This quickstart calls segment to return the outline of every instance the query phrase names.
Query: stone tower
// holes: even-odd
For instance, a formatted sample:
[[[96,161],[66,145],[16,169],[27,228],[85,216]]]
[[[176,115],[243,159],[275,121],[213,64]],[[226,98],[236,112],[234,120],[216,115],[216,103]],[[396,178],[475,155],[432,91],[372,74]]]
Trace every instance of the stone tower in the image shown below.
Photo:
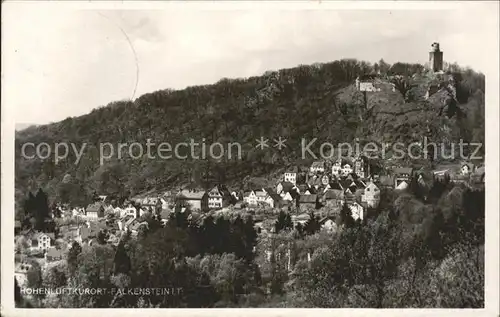
[[[444,52],[440,51],[439,43],[435,42],[431,45],[432,49],[429,53],[429,55],[430,69],[435,72],[442,71],[443,69],[443,53]]]

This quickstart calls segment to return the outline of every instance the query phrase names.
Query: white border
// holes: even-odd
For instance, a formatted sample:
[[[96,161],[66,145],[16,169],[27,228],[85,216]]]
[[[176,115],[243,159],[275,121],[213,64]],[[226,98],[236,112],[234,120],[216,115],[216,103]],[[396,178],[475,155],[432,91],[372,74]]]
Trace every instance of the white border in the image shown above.
[[[12,109],[4,105],[5,96],[9,91],[4,91],[3,80],[8,79],[2,71],[1,163],[1,239],[2,243],[1,254],[1,313],[6,316],[52,316],[63,315],[84,316],[106,314],[110,316],[129,316],[137,314],[152,316],[164,315],[167,311],[170,316],[227,316],[231,315],[280,316],[301,316],[306,315],[329,316],[333,313],[344,316],[364,316],[368,314],[376,316],[385,316],[394,314],[412,316],[440,316],[444,315],[455,316],[498,316],[499,312],[499,206],[498,202],[499,166],[499,93],[499,55],[498,14],[496,24],[496,36],[492,38],[477,34],[484,37],[483,41],[496,43],[494,51],[478,51],[478,58],[487,59],[492,67],[483,71],[486,77],[486,141],[488,148],[486,154],[487,175],[486,180],[486,230],[485,309],[479,309],[343,309],[167,309],[18,309],[14,308],[13,280],[14,246],[12,238],[14,234],[13,226],[14,214],[14,126]],[[253,2],[249,1],[231,2],[159,2],[155,1],[145,2],[132,1],[124,2],[118,1],[80,2],[76,1],[62,2],[49,1],[48,5],[58,9],[65,8],[82,9],[141,10],[166,9],[174,7],[194,7],[204,10],[235,10],[255,9],[266,10],[270,9],[295,10],[337,10],[356,9],[427,10],[450,9],[475,4],[462,1],[435,2],[431,1],[396,2],[388,1],[355,1],[351,2],[341,1],[330,2],[324,1],[307,1]],[[11,5],[23,5],[36,6],[43,1],[10,1],[2,3],[2,16]],[[491,9],[498,12],[499,4],[495,1],[490,1]],[[2,67],[5,61],[2,53]],[[47,8],[47,3],[42,4]]]

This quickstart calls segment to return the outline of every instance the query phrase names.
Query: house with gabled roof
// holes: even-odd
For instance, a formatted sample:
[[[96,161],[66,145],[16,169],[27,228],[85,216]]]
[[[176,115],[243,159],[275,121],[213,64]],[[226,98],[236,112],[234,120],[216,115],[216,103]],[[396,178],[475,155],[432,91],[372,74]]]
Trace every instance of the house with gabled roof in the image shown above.
[[[53,233],[47,233],[35,231],[30,231],[27,235],[27,239],[28,249],[31,251],[40,251],[44,252],[48,250],[52,245],[52,243],[55,239],[55,237]]]
[[[104,204],[100,202],[95,202],[95,203],[88,205],[85,211],[85,216],[86,214],[87,219],[97,220],[98,219],[104,217],[105,211]]]
[[[318,207],[318,195],[314,194],[310,194],[312,195],[300,195],[298,201],[299,209],[304,212],[305,212],[312,209],[317,209]]]
[[[304,194],[309,188],[310,187],[306,184],[301,184],[297,186],[298,191],[300,194]]]
[[[380,190],[373,182],[369,181],[363,191],[362,202],[366,203],[367,207],[374,208],[378,207],[380,200]]]
[[[398,167],[400,168],[396,168],[393,170],[394,180],[394,188],[399,189],[403,189],[403,187],[406,188],[409,184],[413,175],[413,168],[409,167]],[[401,184],[404,182],[406,184]]]
[[[340,180],[334,180],[328,184],[323,191],[324,192],[325,192],[330,189],[339,190],[344,190],[344,188],[341,183]]]
[[[461,165],[460,170],[462,175],[470,175],[474,170],[474,164],[467,162],[463,162]]]
[[[321,178],[321,184],[324,188],[325,187],[330,183],[330,177],[326,174],[324,174]]]
[[[348,204],[348,206],[351,211],[351,215],[354,220],[359,220],[357,219],[363,220],[364,218],[364,209],[359,203],[355,202],[354,203]]]
[[[208,209],[208,196],[207,192],[201,190],[189,189],[185,189],[180,192],[176,198],[178,204],[180,204],[184,207],[189,207],[192,211],[196,210],[207,211]]]
[[[215,186],[209,191],[208,192],[208,208],[211,209],[219,209],[223,207],[223,196],[221,192],[218,187],[219,186]]]
[[[288,182],[279,182],[276,188],[276,193],[280,195],[284,195],[286,193],[291,191],[296,187],[295,184]]]
[[[331,174],[335,176],[337,176],[341,175],[342,169],[342,161],[343,160],[339,159],[335,161],[334,161],[331,168]]]
[[[257,196],[253,190],[249,190],[251,191],[245,191],[243,194],[243,201],[249,206],[256,206],[258,205]]]
[[[364,158],[365,157],[359,156],[354,160],[354,172],[358,177],[363,179],[367,177],[368,175],[369,166],[366,162]]]
[[[136,199],[136,202],[139,203],[142,208],[143,209],[148,210],[152,210],[150,211],[155,212],[157,210],[163,210],[168,209],[168,203],[166,199],[160,196],[152,195],[154,196],[148,196],[138,199]]]
[[[327,216],[320,219],[319,222],[320,225],[322,230],[324,230],[328,232],[336,232],[336,231],[338,227],[336,221],[337,220],[335,216]]]
[[[299,171],[297,166],[292,166],[288,168],[287,169],[284,174],[284,178],[283,178],[285,182],[289,182],[295,185],[297,181],[297,176]]]
[[[309,172],[312,174],[323,173],[324,173],[325,169],[325,162],[321,161],[316,161],[311,164]]]
[[[396,190],[400,191],[405,190],[409,187],[409,183],[405,180],[403,180],[395,187],[395,191]]]
[[[264,203],[268,195],[264,188],[257,188],[259,189],[254,189],[253,191],[256,197],[257,203]]]
[[[290,204],[292,204],[297,198],[300,194],[299,194],[296,192],[286,192],[285,195],[282,196],[282,199],[283,203]]]
[[[266,191],[267,195],[265,199],[265,203],[269,205],[272,208],[274,208],[282,205],[282,197],[275,192],[272,188],[265,188],[264,190]]]
[[[341,206],[343,201],[344,201],[344,190],[336,189],[329,189],[324,192],[325,193],[321,196],[320,201],[325,207],[330,208],[336,208]]]
[[[342,168],[341,172],[342,176],[347,176],[353,172],[353,168],[352,163],[346,161],[342,164]]]

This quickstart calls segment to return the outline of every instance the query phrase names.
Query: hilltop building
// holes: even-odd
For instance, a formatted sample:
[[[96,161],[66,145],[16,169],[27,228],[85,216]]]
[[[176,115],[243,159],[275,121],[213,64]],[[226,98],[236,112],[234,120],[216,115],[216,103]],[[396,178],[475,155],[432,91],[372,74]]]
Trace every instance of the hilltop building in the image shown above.
[[[439,43],[435,42],[431,45],[432,49],[429,53],[429,65],[430,69],[434,72],[438,72],[443,71],[443,53],[440,49]]]

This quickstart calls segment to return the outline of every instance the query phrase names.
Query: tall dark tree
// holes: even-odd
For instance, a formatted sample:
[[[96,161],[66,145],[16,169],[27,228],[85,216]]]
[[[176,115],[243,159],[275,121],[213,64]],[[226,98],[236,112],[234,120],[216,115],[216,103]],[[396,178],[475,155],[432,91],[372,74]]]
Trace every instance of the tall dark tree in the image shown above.
[[[283,230],[289,230],[293,229],[293,225],[290,214],[286,213],[282,210],[281,210],[276,221],[275,226],[275,233],[278,233]]]
[[[307,220],[307,221],[304,226],[304,230],[307,235],[312,235],[320,230],[321,226],[319,222],[319,217],[314,215],[314,212],[310,212],[309,216],[311,217]]]
[[[114,274],[129,274],[131,269],[131,262],[130,258],[127,253],[124,242],[121,241],[118,245],[115,253],[114,262]]]
[[[97,240],[99,244],[103,245],[107,243],[108,235],[106,231],[100,230],[97,235]]]
[[[253,250],[257,242],[257,233],[254,226],[254,221],[252,217],[248,216],[245,221],[244,226],[244,239],[245,253],[244,257],[247,262],[249,263],[253,260],[254,254]]]
[[[41,231],[47,231],[46,224],[46,220],[50,219],[50,215],[49,208],[48,198],[45,192],[40,188],[37,193],[35,197],[35,218],[36,222],[35,225],[35,229]]]
[[[82,248],[80,244],[76,241],[74,241],[71,246],[68,253],[67,259],[69,275],[73,277],[75,273],[78,266],[78,255],[82,252]]]
[[[351,211],[349,207],[346,203],[344,203],[341,209],[340,214],[340,220],[342,225],[344,225],[348,228],[355,226],[355,220],[353,219]]]

